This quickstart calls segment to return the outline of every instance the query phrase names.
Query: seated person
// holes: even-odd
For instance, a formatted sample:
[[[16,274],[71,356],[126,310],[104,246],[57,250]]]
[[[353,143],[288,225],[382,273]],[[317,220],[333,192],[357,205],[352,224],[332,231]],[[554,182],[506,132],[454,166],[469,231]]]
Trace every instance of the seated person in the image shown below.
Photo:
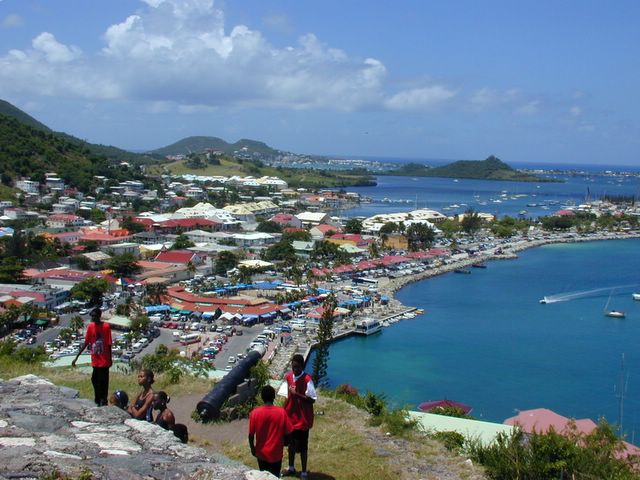
[[[128,395],[125,391],[117,390],[109,397],[108,402],[109,406],[116,406],[121,409],[127,410],[128,404]]]
[[[139,372],[138,377],[138,383],[142,388],[141,392],[136,397],[133,404],[129,406],[127,410],[133,418],[153,422],[153,406],[154,392],[151,386],[154,382],[154,373],[150,370],[144,369]]]
[[[168,430],[172,430],[175,424],[175,418],[173,413],[167,406],[170,400],[165,391],[159,391],[154,394],[153,407],[154,410],[158,410],[159,414],[156,416],[155,423],[163,428]]]

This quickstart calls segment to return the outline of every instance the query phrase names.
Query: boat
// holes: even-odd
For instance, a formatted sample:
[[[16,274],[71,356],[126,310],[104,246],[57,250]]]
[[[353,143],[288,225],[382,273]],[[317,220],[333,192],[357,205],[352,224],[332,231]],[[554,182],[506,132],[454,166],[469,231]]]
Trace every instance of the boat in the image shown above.
[[[613,309],[611,310],[608,309],[611,298],[612,294],[613,296],[613,291],[612,291],[605,306],[604,312],[605,316],[611,317],[614,318],[624,318],[626,317],[625,312]]]
[[[380,320],[368,318],[369,319],[364,319],[356,323],[354,333],[367,336],[382,331],[382,324]]]
[[[473,266],[471,267],[476,268],[480,268],[485,269],[487,268],[486,264],[482,263],[475,263],[471,265]]]
[[[471,272],[471,270],[467,269],[459,268],[461,269],[455,269],[454,271],[455,273],[464,274],[470,274]]]
[[[633,300],[635,300],[640,301],[640,293],[633,293],[632,296]]]

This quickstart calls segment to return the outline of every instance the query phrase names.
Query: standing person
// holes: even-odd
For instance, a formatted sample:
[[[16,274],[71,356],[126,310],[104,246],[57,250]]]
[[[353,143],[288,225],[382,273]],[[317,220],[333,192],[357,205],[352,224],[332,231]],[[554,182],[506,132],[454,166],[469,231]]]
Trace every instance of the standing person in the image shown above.
[[[283,408],[273,405],[276,393],[273,387],[266,385],[261,389],[261,395],[264,405],[253,410],[250,415],[249,422],[249,433],[248,438],[251,454],[257,458],[260,471],[268,471],[278,478],[282,465],[283,452],[285,443],[292,431],[291,423],[286,412]]]
[[[128,411],[133,418],[153,422],[153,406],[154,392],[151,386],[154,382],[154,375],[152,371],[147,369],[142,369],[137,376],[138,383],[142,388],[141,392],[136,397],[133,404],[128,406]]]
[[[91,351],[91,363],[93,370],[91,379],[94,390],[94,399],[97,406],[106,406],[108,403],[109,379],[109,369],[112,364],[112,339],[110,325],[101,321],[101,309],[97,307],[90,312],[91,321],[88,326],[85,336],[84,342],[71,364],[74,368],[81,353],[89,346]]]
[[[307,467],[309,430],[313,427],[314,416],[313,405],[317,399],[317,394],[311,376],[304,372],[304,356],[297,354],[292,357],[291,364],[292,370],[285,375],[287,397],[284,408],[292,424],[293,430],[288,449],[288,468],[282,472],[282,476],[296,476],[295,463],[295,454],[299,452],[301,461],[301,470],[300,479],[308,479]]]

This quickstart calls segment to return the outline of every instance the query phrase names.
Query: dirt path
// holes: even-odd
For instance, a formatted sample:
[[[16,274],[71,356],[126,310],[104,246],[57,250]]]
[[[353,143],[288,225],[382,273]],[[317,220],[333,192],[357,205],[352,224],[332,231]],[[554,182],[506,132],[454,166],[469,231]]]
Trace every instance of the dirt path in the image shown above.
[[[169,407],[174,413],[177,423],[183,423],[188,427],[189,431],[190,441],[199,446],[211,451],[220,452],[222,445],[227,442],[234,443],[238,443],[247,442],[248,426],[248,419],[237,420],[230,422],[225,422],[205,424],[194,421],[191,416],[196,407],[197,403],[202,400],[203,394],[192,394],[183,396],[173,395]]]

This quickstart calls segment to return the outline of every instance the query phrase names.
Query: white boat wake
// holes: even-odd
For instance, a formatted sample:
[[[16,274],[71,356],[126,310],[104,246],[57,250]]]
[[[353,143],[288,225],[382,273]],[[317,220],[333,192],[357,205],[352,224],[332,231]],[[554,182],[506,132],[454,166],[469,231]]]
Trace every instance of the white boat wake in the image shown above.
[[[639,288],[640,284],[633,284],[631,285],[627,285],[613,286],[594,289],[574,292],[568,292],[555,294],[543,297],[540,303],[553,303],[562,302],[584,298],[607,296],[614,290],[616,294],[623,293],[631,293]]]

